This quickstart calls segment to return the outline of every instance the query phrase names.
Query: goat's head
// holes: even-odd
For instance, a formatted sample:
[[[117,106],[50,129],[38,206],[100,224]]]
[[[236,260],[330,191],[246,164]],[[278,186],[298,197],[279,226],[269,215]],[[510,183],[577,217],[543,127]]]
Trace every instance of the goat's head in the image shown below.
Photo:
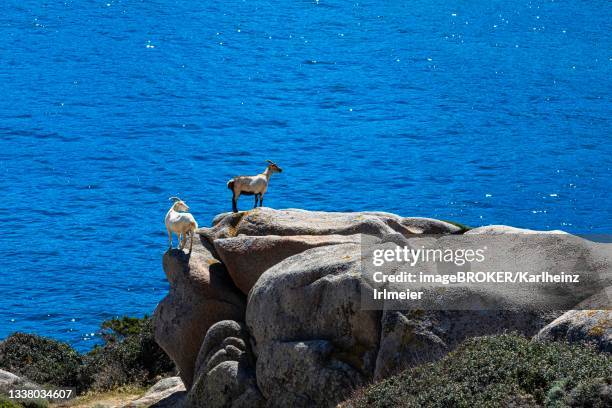
[[[266,161],[270,164],[268,164],[268,168],[270,169],[272,173],[280,173],[282,172],[282,168],[281,168],[276,164],[273,162],[269,160]]]
[[[176,211],[182,212],[186,212],[189,211],[189,208],[184,201],[183,201],[177,197],[170,197],[169,201],[170,200],[173,201],[172,209]]]

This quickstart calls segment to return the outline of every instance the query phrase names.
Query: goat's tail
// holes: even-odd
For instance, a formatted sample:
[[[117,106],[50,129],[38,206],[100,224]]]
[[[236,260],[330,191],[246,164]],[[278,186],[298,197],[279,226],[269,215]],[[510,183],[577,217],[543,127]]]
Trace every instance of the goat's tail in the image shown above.
[[[235,181],[233,180],[235,179],[232,179],[228,181],[227,185],[228,189],[233,190]]]
[[[191,227],[193,228],[193,232],[194,231],[198,229],[198,225],[196,221],[195,220],[191,222]]]

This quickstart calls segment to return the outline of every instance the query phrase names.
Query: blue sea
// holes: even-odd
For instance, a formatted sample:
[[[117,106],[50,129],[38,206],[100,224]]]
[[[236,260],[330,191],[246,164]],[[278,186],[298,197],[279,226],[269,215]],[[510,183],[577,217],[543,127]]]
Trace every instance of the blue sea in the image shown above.
[[[541,229],[561,229],[576,233],[609,233],[612,229],[611,172],[612,4],[609,0],[485,1],[304,1],[39,0],[7,0],[0,16],[0,213],[0,339],[17,330],[63,339],[83,351],[97,342],[100,322],[113,316],[150,314],[169,289],[160,262],[168,244],[163,222],[172,195],[183,197],[203,227],[217,214],[232,209],[226,182],[233,175],[261,173],[270,158],[285,170],[273,178],[264,204],[271,207],[337,211],[377,210],[452,220],[471,225],[502,224]],[[243,197],[240,208],[251,208],[253,197]]]

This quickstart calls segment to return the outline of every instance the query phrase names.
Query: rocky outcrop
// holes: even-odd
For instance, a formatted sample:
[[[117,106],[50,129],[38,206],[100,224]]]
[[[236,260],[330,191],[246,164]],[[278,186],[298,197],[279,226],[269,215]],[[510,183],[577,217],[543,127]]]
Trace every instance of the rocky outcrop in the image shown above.
[[[339,401],[354,389],[372,378],[378,346],[380,311],[361,310],[361,291],[372,290],[363,285],[360,275],[360,256],[359,246],[354,244],[344,244],[311,249],[287,259],[271,268],[262,275],[250,293],[247,309],[247,324],[252,337],[257,358],[257,380],[264,397],[284,406],[323,406]]]
[[[236,285],[243,293],[247,294],[259,278],[266,270],[285,259],[311,248],[346,243],[360,243],[359,235],[344,236],[340,235],[318,236],[307,235],[287,236],[270,235],[266,236],[249,236],[241,235],[234,238],[217,239],[213,242],[218,255],[223,262]]]
[[[217,239],[235,237],[242,234],[252,236],[278,235],[283,236],[308,235],[344,235],[365,234],[380,237],[393,233],[400,233],[404,235],[423,234],[453,234],[462,232],[462,228],[453,224],[433,219],[412,217],[404,218],[393,214],[381,212],[329,212],[307,211],[295,209],[283,210],[275,210],[267,208],[258,209],[244,212],[221,214],[214,219],[212,228],[202,228],[198,231],[211,242]]]
[[[455,308],[478,306],[482,310],[453,310],[432,307],[424,312],[390,302],[380,310],[371,309],[364,300],[372,297],[372,283],[362,275],[362,244],[364,239],[408,244],[421,234],[442,234],[431,238],[445,245],[453,245],[451,238],[464,232],[463,228],[447,222],[423,218],[403,218],[389,213],[331,213],[261,208],[247,212],[222,214],[214,219],[212,227],[198,230],[200,238],[190,255],[177,250],[164,255],[164,269],[171,284],[170,295],[160,303],[155,314],[156,338],[176,363],[189,390],[186,402],[188,407],[292,406],[297,407],[332,406],[347,397],[354,389],[412,366],[440,358],[467,338],[510,331],[532,336],[561,314],[541,311],[537,306],[551,291],[546,286],[528,293],[516,293],[496,285],[480,289],[450,288],[437,291],[436,300],[454,302]],[[476,240],[499,235],[510,235],[510,244],[501,261],[511,260],[518,264],[532,262],[545,269],[558,266],[555,262],[568,253],[580,256],[580,267],[594,272],[587,280],[595,283],[610,269],[609,249],[577,239],[565,241],[556,234],[545,234],[502,226],[472,229],[466,237]],[[511,237],[534,233],[538,245],[528,245]]]
[[[127,404],[127,408],[146,408],[150,407],[159,408],[173,408],[181,405],[186,393],[185,391],[185,387],[180,377],[170,377],[161,380],[154,385],[141,397]]]
[[[18,376],[9,372],[0,369],[0,395],[8,395],[9,390],[22,389],[28,390],[31,389],[33,390],[42,388],[38,385],[24,378]]]
[[[450,223],[428,218],[403,218],[393,214],[380,212],[366,212],[344,213],[316,212],[293,209],[287,210],[274,210],[267,208],[238,213],[225,213],[216,217],[211,228],[200,228],[199,233],[215,246],[216,254],[226,267],[234,282],[246,295],[264,271],[287,258],[311,248],[346,243],[360,243],[360,234],[381,237],[396,234],[408,237],[417,234],[456,234],[461,232],[463,228]]]
[[[243,296],[235,287],[222,263],[212,256],[211,252],[205,247],[206,242],[196,239],[191,255],[179,250],[171,250],[164,255],[163,266],[170,285],[170,292],[160,303],[154,313],[155,338],[158,343],[174,361],[179,369],[179,374],[186,387],[190,387],[193,381],[194,371],[197,356],[208,329],[216,322],[229,319],[240,321],[244,319],[245,301]]]
[[[612,352],[612,311],[608,310],[571,310],[553,321],[541,330],[535,337],[536,340],[563,340],[575,343],[594,343],[601,351]]]
[[[506,234],[567,234],[564,232],[559,230],[543,231],[512,227],[513,226],[499,225],[489,225],[486,226],[475,228],[465,232],[465,233],[469,235],[480,234],[499,235]]]
[[[194,384],[186,401],[185,408],[220,408],[225,407],[242,408],[255,408],[265,406],[265,401],[258,389],[255,376],[254,359],[250,349],[248,333],[243,325],[235,321],[226,320],[217,323],[208,330],[197,359]]]

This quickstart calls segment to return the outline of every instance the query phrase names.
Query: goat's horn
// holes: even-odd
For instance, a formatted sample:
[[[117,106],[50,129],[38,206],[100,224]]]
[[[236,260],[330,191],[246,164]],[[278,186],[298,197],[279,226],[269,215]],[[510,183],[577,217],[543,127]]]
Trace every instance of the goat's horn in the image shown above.
[[[174,197],[170,197],[169,200],[172,201],[180,201],[180,198],[173,196]]]
[[[271,164],[276,164],[270,160],[267,160],[265,161]]]

